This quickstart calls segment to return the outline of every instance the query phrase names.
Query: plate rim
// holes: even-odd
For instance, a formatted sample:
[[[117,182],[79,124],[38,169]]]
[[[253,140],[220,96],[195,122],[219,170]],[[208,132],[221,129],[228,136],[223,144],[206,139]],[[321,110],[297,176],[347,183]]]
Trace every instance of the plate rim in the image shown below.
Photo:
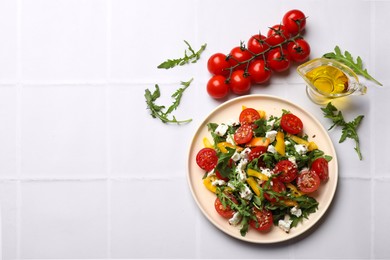
[[[299,105],[289,100],[274,95],[262,94],[251,94],[247,95],[236,97],[220,104],[210,111],[198,125],[192,137],[187,154],[187,170],[186,177],[192,196],[196,203],[198,208],[200,209],[204,217],[218,229],[229,236],[239,240],[256,244],[271,244],[284,242],[301,236],[306,233],[319,223],[320,221],[328,211],[329,208],[332,204],[337,189],[339,176],[338,161],[337,155],[332,140],[329,135],[328,132],[317,118],[308,111]],[[332,160],[334,160],[335,168],[335,176],[334,185],[330,191],[331,192],[329,202],[324,207],[317,220],[309,224],[303,231],[296,234],[287,236],[283,239],[265,240],[266,241],[250,239],[245,236],[241,236],[237,227],[238,235],[232,234],[225,229],[221,227],[213,219],[209,217],[205,210],[201,205],[195,193],[190,176],[191,171],[190,166],[192,147],[194,146],[196,138],[208,122],[208,119],[214,115],[218,111],[225,107],[238,102],[241,100],[250,99],[258,99],[266,99],[277,100],[280,102],[285,103],[297,108],[307,114],[314,123],[321,127],[323,132],[324,132],[332,154]]]

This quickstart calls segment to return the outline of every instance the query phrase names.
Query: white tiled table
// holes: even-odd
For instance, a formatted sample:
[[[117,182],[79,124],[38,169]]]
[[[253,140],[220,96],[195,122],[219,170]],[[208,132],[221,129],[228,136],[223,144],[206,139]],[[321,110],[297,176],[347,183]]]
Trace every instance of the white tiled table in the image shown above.
[[[389,45],[390,1],[241,1],[169,0],[163,1],[93,0],[1,0],[0,5],[0,163],[1,250],[3,259],[118,258],[340,258],[390,258],[388,235],[390,231],[390,207],[387,202],[390,195],[390,162],[388,154],[390,124],[386,113],[390,108]],[[338,145],[340,131],[330,131],[339,159],[339,184],[332,207],[319,225],[307,235],[283,244],[269,245],[248,244],[227,236],[215,228],[201,213],[193,199],[187,183],[187,152],[193,134],[204,117],[221,102],[210,99],[204,89],[209,76],[206,67],[207,57],[216,52],[226,52],[259,30],[266,31],[268,26],[279,23],[283,14],[292,8],[300,8],[308,17],[306,36],[312,48],[312,58],[333,50],[335,44],[363,58],[365,66],[385,87],[379,88],[370,84],[367,96],[352,97],[343,111],[348,121],[360,114],[366,115],[359,131],[364,161],[358,160],[350,140]],[[178,118],[193,117],[193,122],[183,126],[165,125],[150,117],[145,105],[144,90],[160,83],[163,96],[159,103],[169,104],[171,94],[181,81],[186,81],[193,77],[195,81],[185,93],[176,114]],[[331,123],[323,117],[319,107],[306,98],[302,81],[292,67],[289,73],[273,77],[268,87],[253,87],[252,93],[270,94],[289,99],[314,114],[326,128]],[[155,67],[166,59],[181,56],[185,48],[183,40],[189,41],[196,50],[205,42],[208,47],[197,64],[168,70],[159,70]]]

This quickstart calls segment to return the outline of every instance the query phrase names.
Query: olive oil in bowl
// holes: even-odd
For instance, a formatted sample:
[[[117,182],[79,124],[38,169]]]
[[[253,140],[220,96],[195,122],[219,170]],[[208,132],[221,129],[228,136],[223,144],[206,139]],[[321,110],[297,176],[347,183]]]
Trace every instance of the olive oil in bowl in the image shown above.
[[[307,84],[307,94],[312,101],[319,104],[323,104],[330,101],[332,99],[353,94],[365,94],[367,88],[359,82],[357,75],[348,67],[334,60],[323,58],[318,58],[305,63],[301,65],[297,68],[298,73],[303,77]]]

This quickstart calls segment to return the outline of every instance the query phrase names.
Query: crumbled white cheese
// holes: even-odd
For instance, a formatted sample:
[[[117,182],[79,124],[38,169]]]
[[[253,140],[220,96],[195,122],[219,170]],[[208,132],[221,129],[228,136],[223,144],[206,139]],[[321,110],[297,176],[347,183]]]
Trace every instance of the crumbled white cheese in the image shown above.
[[[294,145],[294,148],[299,155],[303,155],[307,153],[308,150],[306,146],[302,144],[296,144],[298,145]]]
[[[241,158],[240,152],[239,154],[236,150],[235,152],[232,156],[231,159],[235,162],[239,161]]]
[[[271,126],[273,128],[274,127],[275,119],[267,121],[267,126]]]
[[[212,183],[213,186],[221,186],[226,184],[227,183],[223,180],[217,179],[218,180],[214,180]]]
[[[291,142],[287,140],[285,142],[285,146],[287,146],[291,144]]]
[[[290,231],[290,227],[291,227],[292,220],[286,220],[280,219],[278,222],[278,224],[279,228],[280,228],[287,233]]]
[[[267,152],[274,153],[272,154],[276,153],[276,150],[274,146],[273,145],[269,145],[267,149]]]
[[[235,146],[236,144],[232,135],[230,134],[228,134],[226,138],[226,142],[231,144]]]
[[[245,159],[241,159],[237,165],[236,170],[236,171],[238,175],[238,180],[243,181],[247,180],[246,179],[246,175],[245,168],[248,163],[248,160]]]
[[[227,185],[229,187],[233,190],[235,190],[236,189],[234,185],[230,182],[228,182]]]
[[[245,199],[246,200],[250,200],[252,198],[253,194],[251,190],[247,185],[243,185],[243,187],[240,191],[240,194],[241,198]]]
[[[296,158],[293,156],[292,156],[287,159],[295,165],[296,165]]]
[[[247,160],[248,160],[249,152],[250,154],[251,150],[250,148],[245,148],[240,154],[241,158]]]
[[[273,141],[274,143],[277,133],[277,131],[273,130],[271,131],[269,131],[265,133],[265,137],[270,139],[271,144]]]
[[[239,224],[242,218],[242,216],[239,212],[235,212],[233,216],[228,220],[229,224],[235,226]]]
[[[295,205],[292,209],[291,207],[290,213],[295,216],[298,217],[300,217],[302,214],[302,210],[296,206]]]
[[[224,124],[220,124],[215,130],[215,133],[220,136],[221,136],[221,137],[225,135],[228,129],[228,126]]]
[[[262,174],[266,175],[267,177],[271,177],[273,173],[273,171],[271,169],[267,168],[262,168],[260,169]]]

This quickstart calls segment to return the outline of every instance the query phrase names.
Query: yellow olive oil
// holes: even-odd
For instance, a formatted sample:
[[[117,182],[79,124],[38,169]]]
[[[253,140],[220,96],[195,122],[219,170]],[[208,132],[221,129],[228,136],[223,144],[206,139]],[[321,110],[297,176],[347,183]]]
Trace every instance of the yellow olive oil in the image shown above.
[[[313,69],[306,73],[306,77],[319,92],[326,94],[342,94],[348,91],[348,78],[344,72],[337,68],[332,66],[327,65],[323,65]]]

